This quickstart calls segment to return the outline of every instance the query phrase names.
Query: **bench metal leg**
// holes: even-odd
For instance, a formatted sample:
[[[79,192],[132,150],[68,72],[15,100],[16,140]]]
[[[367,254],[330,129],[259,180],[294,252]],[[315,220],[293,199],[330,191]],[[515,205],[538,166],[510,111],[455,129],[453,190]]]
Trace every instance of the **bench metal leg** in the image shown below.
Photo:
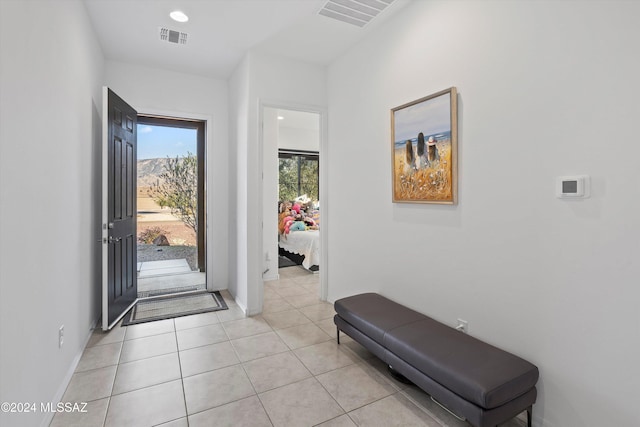
[[[337,344],[340,344],[340,331],[338,326],[336,324],[336,330]]]
[[[527,416],[527,427],[532,427],[532,406],[528,406],[530,407],[526,408]],[[438,402],[434,400],[437,403],[441,406]],[[500,427],[500,425],[499,425],[495,427]],[[433,400],[433,398],[431,399]]]

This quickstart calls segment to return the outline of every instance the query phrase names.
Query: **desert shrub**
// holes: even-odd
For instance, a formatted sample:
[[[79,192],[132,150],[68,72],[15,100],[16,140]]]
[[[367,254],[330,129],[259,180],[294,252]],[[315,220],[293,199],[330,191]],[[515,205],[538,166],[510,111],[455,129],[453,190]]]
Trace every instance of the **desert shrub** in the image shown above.
[[[159,236],[164,234],[165,236],[170,233],[159,226],[155,226],[142,230],[138,235],[138,240],[140,243],[151,244]]]
[[[197,204],[198,200],[197,175],[198,160],[196,156],[189,152],[187,156],[172,158],[167,157],[167,163],[165,166],[165,172],[160,175],[161,181],[153,185],[149,193],[156,203],[162,207],[169,207],[173,215],[177,217],[197,234],[198,227]]]

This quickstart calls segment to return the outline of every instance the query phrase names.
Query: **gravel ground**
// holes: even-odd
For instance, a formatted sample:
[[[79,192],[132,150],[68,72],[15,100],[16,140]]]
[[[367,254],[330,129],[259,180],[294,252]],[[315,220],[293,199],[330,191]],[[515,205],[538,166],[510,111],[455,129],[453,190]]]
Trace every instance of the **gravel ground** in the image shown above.
[[[171,245],[180,246],[180,245],[191,246],[196,246],[196,236],[194,231],[179,221],[164,221],[152,222],[146,221],[148,222],[138,222],[137,231],[139,237],[146,229],[158,227],[167,238]]]
[[[156,246],[152,244],[138,244],[137,248],[138,262],[154,261],[176,259],[186,259],[192,270],[197,271],[197,246]]]

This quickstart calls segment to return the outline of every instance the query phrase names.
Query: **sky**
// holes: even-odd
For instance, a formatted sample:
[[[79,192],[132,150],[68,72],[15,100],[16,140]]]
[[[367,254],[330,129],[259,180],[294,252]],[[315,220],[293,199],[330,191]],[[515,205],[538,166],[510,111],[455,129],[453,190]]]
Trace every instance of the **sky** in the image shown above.
[[[430,135],[450,130],[451,126],[450,107],[450,95],[447,93],[424,102],[416,104],[398,111],[394,112],[394,125],[395,129],[394,142],[417,138],[419,132],[423,132],[424,135]]]
[[[138,160],[157,158],[161,158],[181,156],[186,156],[189,152],[195,155],[197,152],[197,130],[162,126],[146,125],[138,125],[137,132],[137,156]]]

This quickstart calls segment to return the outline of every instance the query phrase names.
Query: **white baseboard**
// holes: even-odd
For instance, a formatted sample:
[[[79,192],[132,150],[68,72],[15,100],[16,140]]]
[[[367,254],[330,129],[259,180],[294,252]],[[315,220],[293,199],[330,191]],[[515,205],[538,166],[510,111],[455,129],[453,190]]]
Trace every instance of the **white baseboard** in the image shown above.
[[[279,275],[277,272],[271,273],[273,272],[268,272],[268,274],[263,275],[263,281],[267,282],[268,281],[272,281],[279,280]]]
[[[535,427],[539,426],[540,427],[544,426],[545,427],[555,427],[553,424],[547,421],[542,417],[536,416],[535,411],[535,405],[534,408],[532,421],[532,425]]]
[[[245,317],[249,317],[247,307],[245,306],[240,302],[236,301],[237,306],[241,309],[245,316]]]

